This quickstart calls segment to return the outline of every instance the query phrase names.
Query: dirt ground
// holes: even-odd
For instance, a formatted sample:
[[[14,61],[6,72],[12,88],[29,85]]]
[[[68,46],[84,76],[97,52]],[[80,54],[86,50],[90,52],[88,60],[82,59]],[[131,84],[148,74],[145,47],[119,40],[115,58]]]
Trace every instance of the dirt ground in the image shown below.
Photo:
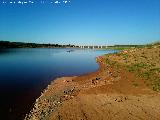
[[[154,91],[146,85],[146,81],[143,77],[139,77],[133,72],[127,71],[123,65],[129,65],[134,63],[138,63],[145,62],[149,64],[154,64],[154,68],[158,68],[160,64],[158,59],[160,58],[160,47],[158,46],[149,49],[147,48],[136,49],[125,51],[123,51],[119,54],[104,55],[96,58],[97,62],[100,66],[98,71],[81,76],[65,77],[59,78],[53,81],[48,87],[41,95],[36,101],[33,109],[30,114],[26,116],[25,120],[160,120],[160,92]],[[141,58],[139,57],[143,54],[146,58],[143,60],[144,56]],[[114,62],[115,62],[121,65],[117,66]],[[113,62],[109,63],[108,60]],[[159,71],[157,74],[159,75]]]

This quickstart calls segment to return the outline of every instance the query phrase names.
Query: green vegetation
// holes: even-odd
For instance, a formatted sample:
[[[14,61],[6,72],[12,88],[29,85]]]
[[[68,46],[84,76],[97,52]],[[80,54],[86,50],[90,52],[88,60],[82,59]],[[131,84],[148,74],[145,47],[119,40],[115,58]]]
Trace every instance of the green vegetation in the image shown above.
[[[59,48],[63,48],[72,47],[76,47],[78,46],[70,45],[71,44],[67,45],[51,44],[45,44],[31,43],[17,42],[2,41],[0,41],[0,48],[56,48],[54,47]]]
[[[126,66],[127,70],[131,72],[138,72],[142,69],[146,69],[151,66],[145,63],[135,63],[137,64],[133,64]]]
[[[150,84],[152,87],[154,91],[160,91],[160,73],[159,75],[160,71],[160,68],[153,68],[154,66],[143,63],[136,63],[138,64],[133,64],[126,66],[126,68],[129,72],[133,72],[139,77],[143,78],[149,82],[151,82]]]
[[[109,59],[106,59],[106,64],[110,64],[110,63]]]
[[[118,45],[108,46],[107,49],[116,50],[125,50],[137,48],[149,47],[147,48],[152,47],[156,45],[160,45],[160,41],[157,41],[150,44],[142,45]]]
[[[146,45],[147,46],[151,46],[160,45],[160,40]]]
[[[106,64],[110,65],[114,65],[116,67],[118,65],[116,61],[111,61],[108,59],[106,59]]]
[[[113,55],[111,54],[105,56],[109,57],[106,59],[106,63],[110,65],[114,65],[115,69],[124,68],[130,72],[133,72],[136,76],[146,80],[145,82],[147,86],[151,87],[154,91],[160,91],[160,67],[153,63],[153,58],[159,59],[160,56],[159,55],[160,41],[150,44],[144,45],[120,45],[112,46],[108,47],[108,49],[112,49],[125,50],[135,48],[144,48],[142,49],[140,49],[135,52],[129,52],[130,50],[129,51],[125,53],[126,52],[120,52]],[[118,58],[122,61],[123,62],[128,64],[120,64],[118,61],[118,59],[117,60],[113,58],[116,56],[115,58]],[[148,56],[145,55],[146,53],[142,51],[143,49],[146,50],[148,55],[149,53],[150,55]],[[137,87],[138,85],[139,84],[133,83],[133,86]],[[128,61],[128,60],[131,56],[132,60]],[[110,55],[113,56],[111,57],[112,60],[110,60]],[[155,48],[157,48],[157,51],[155,51]],[[133,55],[135,54],[139,55],[140,56]],[[144,62],[143,59],[140,58],[144,58]],[[147,63],[146,61],[147,58]],[[157,64],[159,64],[158,62]],[[148,50],[149,49],[151,50]],[[138,62],[139,61],[141,62]]]
[[[108,49],[119,50],[126,50],[136,48],[141,48],[145,46],[146,45],[116,45],[112,46],[108,46],[107,50]]]

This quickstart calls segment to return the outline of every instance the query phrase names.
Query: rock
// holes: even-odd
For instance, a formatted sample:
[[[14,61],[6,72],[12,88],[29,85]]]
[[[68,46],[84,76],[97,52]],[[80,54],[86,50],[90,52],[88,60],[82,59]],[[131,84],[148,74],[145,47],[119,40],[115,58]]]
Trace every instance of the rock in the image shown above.
[[[102,78],[96,78],[96,80],[100,80]]]
[[[93,79],[92,82],[92,84],[96,85],[97,84],[97,80],[95,79]]]

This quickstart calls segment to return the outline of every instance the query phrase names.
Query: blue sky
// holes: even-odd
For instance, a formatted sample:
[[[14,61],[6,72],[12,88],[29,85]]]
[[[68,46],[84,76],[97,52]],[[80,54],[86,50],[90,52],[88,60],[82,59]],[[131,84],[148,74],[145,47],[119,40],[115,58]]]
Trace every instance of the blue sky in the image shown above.
[[[143,44],[155,41],[160,39],[160,0],[69,0],[72,1],[68,4],[49,4],[50,0],[46,0],[47,4],[40,4],[40,2],[33,0],[36,3],[32,5],[30,4],[23,5],[15,4],[2,4],[2,0],[0,0],[0,40],[18,41],[25,42],[48,43],[68,44],[87,45],[102,45],[125,44]],[[14,0],[6,0],[7,2]]]

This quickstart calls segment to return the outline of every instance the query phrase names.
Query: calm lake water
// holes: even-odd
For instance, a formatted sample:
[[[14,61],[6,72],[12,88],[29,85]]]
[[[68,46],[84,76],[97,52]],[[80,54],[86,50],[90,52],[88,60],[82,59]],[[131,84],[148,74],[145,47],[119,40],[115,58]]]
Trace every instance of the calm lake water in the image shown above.
[[[70,49],[41,49],[35,48],[37,49],[6,49],[0,50],[0,110],[1,118],[4,117],[3,119],[16,120],[22,119],[30,110],[32,108],[36,98],[39,96],[41,91],[54,79],[61,76],[65,76],[80,75],[98,70],[98,65],[95,60],[96,56],[104,54],[116,52],[112,50],[84,50],[76,49],[72,52],[66,52]]]

